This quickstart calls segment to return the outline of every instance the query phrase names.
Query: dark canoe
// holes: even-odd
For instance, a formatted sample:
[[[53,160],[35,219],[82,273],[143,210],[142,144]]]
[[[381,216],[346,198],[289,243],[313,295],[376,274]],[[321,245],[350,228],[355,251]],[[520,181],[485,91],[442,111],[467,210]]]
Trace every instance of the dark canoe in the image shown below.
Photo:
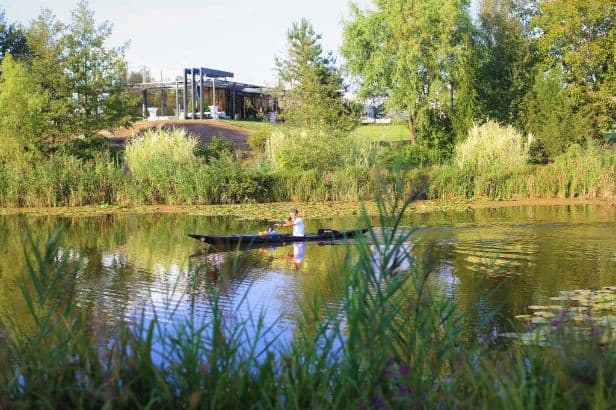
[[[323,242],[334,241],[353,238],[359,235],[365,234],[370,228],[363,228],[356,230],[338,231],[330,229],[320,229],[316,234],[308,234],[304,236],[294,236],[286,234],[262,235],[251,234],[247,235],[225,235],[221,236],[211,235],[187,234],[191,237],[205,243],[216,246],[224,247],[261,244],[280,244],[296,242]]]

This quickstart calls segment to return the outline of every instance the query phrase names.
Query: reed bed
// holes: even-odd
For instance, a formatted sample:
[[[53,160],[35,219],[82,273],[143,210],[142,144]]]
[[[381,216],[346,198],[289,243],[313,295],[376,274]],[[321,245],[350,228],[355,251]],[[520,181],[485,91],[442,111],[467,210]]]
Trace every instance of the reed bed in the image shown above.
[[[390,161],[382,162],[382,148],[372,143],[359,141],[357,137],[319,131],[300,131],[289,129],[275,132],[269,137],[264,152],[250,158],[226,151],[203,157],[195,139],[182,130],[153,130],[129,143],[122,163],[104,152],[91,160],[79,159],[69,155],[57,153],[39,161],[21,165],[0,161],[0,207],[45,207],[114,204],[129,205],[152,204],[187,205],[290,201],[368,200],[377,195],[391,196],[391,188],[401,183],[407,196],[414,197],[416,187],[420,186],[425,198],[448,199],[597,198],[612,200],[616,199],[616,147],[589,142],[585,147],[574,145],[550,164],[530,164],[526,162],[528,141],[509,127],[488,123],[472,129],[468,139],[457,146],[453,160],[447,163],[418,169],[421,160],[410,167]]]
[[[552,163],[541,165],[524,164],[517,167],[499,167],[498,162],[494,166],[479,173],[471,167],[451,164],[432,167],[430,171],[429,197],[433,199],[468,199],[479,198],[502,199],[547,198],[593,198],[612,200],[616,199],[616,149],[591,143],[585,148],[573,144],[565,154],[560,156]]]

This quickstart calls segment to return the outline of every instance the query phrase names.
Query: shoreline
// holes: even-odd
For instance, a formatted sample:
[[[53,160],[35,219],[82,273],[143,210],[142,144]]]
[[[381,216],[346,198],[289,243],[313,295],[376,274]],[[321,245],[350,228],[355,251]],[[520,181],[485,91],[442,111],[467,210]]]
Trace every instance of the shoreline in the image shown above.
[[[115,205],[98,205],[37,208],[0,208],[0,215],[53,216],[77,217],[82,216],[98,216],[114,214],[165,214],[169,213],[186,214],[205,216],[231,216],[242,217],[246,219],[270,219],[287,213],[292,207],[298,207],[306,218],[317,218],[351,216],[361,215],[364,207],[369,215],[379,215],[375,201],[363,202],[335,202],[283,202],[244,204],[214,205],[139,205],[135,206]],[[460,211],[468,209],[495,208],[526,206],[549,206],[582,205],[615,206],[614,202],[598,199],[581,199],[546,198],[542,199],[500,200],[491,200],[483,199],[451,201],[447,200],[428,200],[416,201],[410,205],[410,212],[421,213],[443,211]]]

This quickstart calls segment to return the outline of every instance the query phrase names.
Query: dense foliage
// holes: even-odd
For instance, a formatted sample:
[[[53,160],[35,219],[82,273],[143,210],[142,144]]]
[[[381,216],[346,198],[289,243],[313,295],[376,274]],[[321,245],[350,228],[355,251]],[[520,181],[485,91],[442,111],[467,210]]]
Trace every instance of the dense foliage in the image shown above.
[[[440,151],[445,158],[451,153],[454,146],[466,133],[473,121],[491,119],[534,133],[545,154],[553,159],[571,145],[612,130],[616,123],[616,75],[614,62],[616,45],[616,3],[612,0],[484,0],[479,3],[478,21],[471,23],[468,0],[434,0],[419,2],[403,0],[375,0],[371,6],[364,9],[354,5],[352,16],[345,24],[343,53],[347,60],[347,67],[360,83],[360,96],[384,96],[390,111],[408,119],[410,140]]]
[[[46,125],[36,129],[36,136],[30,135],[26,138],[47,142],[44,151],[54,151],[74,138],[93,139],[100,130],[117,128],[130,122],[129,108],[135,100],[128,91],[125,80],[124,48],[110,48],[105,44],[111,35],[111,25],[107,22],[97,25],[92,12],[85,1],[78,3],[72,14],[71,22],[66,24],[57,20],[50,10],[44,10],[25,28],[0,24],[0,30],[4,27],[3,36],[4,60],[10,54],[18,55],[19,73],[6,80],[0,90],[6,99],[15,98],[15,87],[22,87],[19,93],[33,92],[27,98],[37,101],[37,114],[35,119],[27,109],[21,120],[31,131],[39,122]],[[16,81],[30,83],[27,85],[15,85]],[[3,109],[0,116],[9,118]],[[13,64],[10,68],[16,70],[14,63],[6,63]]]
[[[131,98],[124,83],[123,48],[107,48],[112,26],[98,23],[84,1],[78,4],[68,25],[59,21],[46,9],[26,27],[10,24],[0,17],[0,46],[3,50],[0,83],[0,203],[5,206],[49,206],[98,204],[194,204],[289,200],[369,199],[399,183],[410,192],[419,185],[430,198],[614,197],[614,147],[597,143],[595,137],[614,125],[614,1],[542,0],[481,0],[477,21],[471,19],[467,0],[431,0],[417,3],[404,0],[377,0],[370,9],[353,6],[350,20],[345,23],[343,51],[347,68],[359,81],[358,95],[382,98],[390,109],[407,118],[412,144],[360,137],[361,133],[351,131],[354,111],[342,96],[346,86],[332,55],[323,53],[319,36],[305,18],[288,29],[288,52],[277,61],[280,101],[286,123],[262,127],[257,123],[250,124],[259,130],[248,139],[253,152],[234,152],[230,142],[220,137],[203,146],[182,131],[157,131],[132,140],[124,153],[121,147],[113,147],[97,132],[124,124],[129,118]]]
[[[360,94],[364,96],[387,95],[387,103],[390,109],[403,110],[407,116],[411,142],[416,143],[418,132],[422,131],[426,140],[432,140],[431,132],[435,124],[447,122],[452,131],[458,131],[463,134],[468,123],[467,115],[473,115],[473,98],[467,89],[470,85],[466,64],[472,57],[472,27],[465,0],[434,0],[418,2],[396,1],[375,1],[376,10],[364,11],[354,6],[352,20],[346,23],[343,53],[348,61],[347,65],[352,73],[359,75],[362,79]]]
[[[280,105],[285,121],[293,125],[306,128],[317,128],[322,127],[349,129],[352,125],[352,110],[348,103],[344,101],[342,93],[343,83],[341,75],[335,65],[335,60],[331,52],[324,56],[320,42],[320,35],[316,34],[310,22],[304,18],[298,22],[293,23],[287,34],[288,44],[287,55],[276,60],[279,83],[277,91]]]
[[[0,10],[0,58],[3,58],[8,53],[17,56],[25,57],[29,55],[29,49],[24,32],[23,27],[14,23],[9,24],[6,19],[4,10]]]

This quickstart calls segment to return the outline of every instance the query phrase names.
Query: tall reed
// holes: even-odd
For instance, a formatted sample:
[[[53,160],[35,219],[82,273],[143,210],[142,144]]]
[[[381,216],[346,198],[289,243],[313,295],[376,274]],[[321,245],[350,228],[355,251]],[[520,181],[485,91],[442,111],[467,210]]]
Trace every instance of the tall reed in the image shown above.
[[[503,126],[493,121],[489,121],[481,125],[474,124],[469,131],[466,139],[461,142],[455,147],[454,162],[459,168],[471,169],[480,174],[492,168],[507,169],[514,169],[524,166],[528,161],[529,148],[533,138],[532,136],[524,137],[512,126]]]
[[[199,196],[197,192],[197,184],[203,164],[195,158],[194,151],[198,143],[195,137],[189,135],[182,129],[167,130],[159,129],[157,130],[149,130],[140,136],[130,141],[126,147],[125,160],[129,170],[132,183],[135,187],[135,194],[138,202],[142,201],[148,203],[166,203],[174,204],[189,203]]]
[[[18,166],[5,165],[0,164],[0,176],[3,180],[0,184],[0,202],[1,206],[18,207],[41,207],[76,206],[94,204],[108,204],[117,203],[122,200],[125,182],[121,171],[108,156],[98,156],[92,161],[84,161],[71,156],[59,155],[52,156],[45,160]]]
[[[492,146],[497,134],[485,132],[474,128],[469,137],[474,143],[469,146],[467,141],[456,148],[456,155],[453,162],[432,167],[428,173],[430,179],[428,192],[431,199],[487,198],[496,199],[546,198],[596,198],[612,200],[616,197],[616,148],[607,144],[602,145],[590,140],[585,147],[573,145],[563,154],[555,158],[554,163],[533,165],[527,163],[528,158],[524,154],[526,146],[520,135],[510,130],[508,135],[499,145],[503,150],[496,149]],[[486,144],[484,154],[477,135],[484,135]],[[487,129],[501,129],[492,123]]]

